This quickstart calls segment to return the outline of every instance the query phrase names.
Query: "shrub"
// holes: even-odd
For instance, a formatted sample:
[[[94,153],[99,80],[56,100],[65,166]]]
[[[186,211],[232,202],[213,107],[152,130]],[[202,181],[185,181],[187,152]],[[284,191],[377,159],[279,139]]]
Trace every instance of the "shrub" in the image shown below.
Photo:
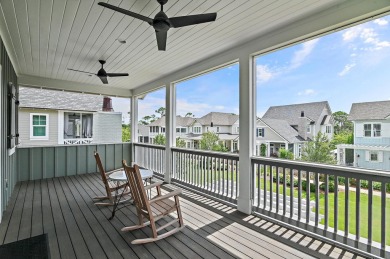
[[[390,192],[390,183],[387,183],[386,186],[386,191],[389,192]]]
[[[368,181],[366,180],[361,180],[360,184],[362,188],[368,188]]]
[[[288,150],[287,150],[283,148],[279,150],[279,152],[280,158],[287,159],[293,160],[292,159],[294,158],[294,154]]]
[[[329,181],[328,184],[328,188],[329,192],[334,192],[335,190],[335,186],[334,181]],[[325,191],[325,183],[322,183],[319,188],[321,189],[319,190]]]
[[[302,182],[302,190],[306,191],[307,183],[305,180],[303,181]],[[315,190],[315,184],[311,183],[310,184],[310,192],[313,192],[314,194]]]
[[[379,182],[373,182],[373,189],[376,190],[380,190],[381,188],[381,183]]]

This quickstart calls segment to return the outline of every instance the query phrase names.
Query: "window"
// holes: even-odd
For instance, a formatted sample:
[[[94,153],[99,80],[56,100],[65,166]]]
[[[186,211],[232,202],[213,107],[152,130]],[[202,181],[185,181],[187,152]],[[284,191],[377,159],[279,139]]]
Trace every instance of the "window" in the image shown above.
[[[264,137],[264,128],[257,128],[256,133],[256,137]]]
[[[367,137],[371,137],[371,124],[364,124],[364,136]]]
[[[373,136],[376,137],[380,137],[381,135],[381,124],[373,124]]]
[[[176,128],[176,133],[180,133],[180,128]]]
[[[375,162],[383,162],[383,152],[381,151],[371,150],[373,151],[366,151],[366,161]]]
[[[298,157],[300,158],[302,154],[302,146],[300,143],[298,146]]]
[[[187,148],[191,148],[191,142],[187,142]]]
[[[311,131],[311,126],[309,125],[307,125],[307,133],[310,133]]]
[[[326,133],[332,133],[332,126],[331,125],[327,125],[326,128]]]
[[[193,133],[196,133],[200,134],[201,132],[201,127],[197,126],[193,127]]]
[[[30,138],[33,139],[48,139],[48,120],[49,115],[47,114],[31,114],[30,117]]]
[[[235,132],[238,133],[239,133],[239,127],[236,127]]]
[[[219,127],[217,127],[217,132],[219,132]]]
[[[181,133],[186,133],[186,128],[181,128]]]
[[[378,152],[371,151],[370,154],[370,161],[378,161]]]
[[[161,127],[161,132],[164,133],[165,133],[165,127]]]
[[[233,151],[237,151],[238,149],[238,143],[239,142],[235,141],[233,143]]]

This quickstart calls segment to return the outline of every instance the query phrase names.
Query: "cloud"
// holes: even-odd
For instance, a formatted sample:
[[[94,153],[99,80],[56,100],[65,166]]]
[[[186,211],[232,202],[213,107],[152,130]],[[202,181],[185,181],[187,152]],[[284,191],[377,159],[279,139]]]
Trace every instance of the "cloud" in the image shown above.
[[[357,64],[353,63],[351,64],[349,64],[345,65],[344,69],[339,73],[338,74],[339,76],[343,76],[349,73],[352,68]]]
[[[384,41],[380,39],[374,28],[367,28],[362,25],[353,27],[345,31],[342,35],[343,41],[347,42],[351,42],[355,41],[355,44],[351,46],[354,51],[356,48],[356,44],[361,44],[368,45],[368,47],[364,47],[358,48],[362,51],[371,51],[380,50],[386,47],[390,47],[390,41]],[[373,21],[378,24],[383,24],[388,22],[383,19],[378,19]],[[362,42],[356,42],[359,38]]]
[[[382,18],[377,18],[379,19],[376,19],[373,21],[374,23],[379,25],[382,26],[387,25],[388,23],[388,21],[387,20]]]
[[[316,44],[318,43],[319,39],[313,39],[302,44],[302,48],[294,53],[294,54],[293,58],[291,62],[290,69],[294,69],[300,66],[301,66],[304,61],[310,54],[313,50]]]
[[[263,83],[268,81],[275,76],[275,75],[268,66],[269,65],[258,65],[256,69],[256,75],[257,83]]]
[[[362,29],[362,27],[361,26],[357,26],[346,30],[342,35],[343,41],[351,41],[357,38],[359,35]]]
[[[317,93],[312,89],[305,89],[304,91],[298,92],[298,95],[301,96],[315,95]]]

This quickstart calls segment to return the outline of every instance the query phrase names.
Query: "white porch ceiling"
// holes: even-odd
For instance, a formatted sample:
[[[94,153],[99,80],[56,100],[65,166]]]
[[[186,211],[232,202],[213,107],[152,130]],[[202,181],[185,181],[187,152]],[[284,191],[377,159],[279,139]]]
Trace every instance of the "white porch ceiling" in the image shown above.
[[[157,79],[227,49],[277,28],[345,1],[339,0],[203,0],[196,1],[186,0],[169,0],[164,9],[168,16],[179,16],[217,11],[217,22],[170,30],[168,36],[167,52],[158,52],[154,30],[148,24],[97,5],[100,0],[4,0],[0,2],[1,30],[19,77],[29,76],[97,85],[101,85],[99,78],[66,70],[70,68],[93,72],[99,69],[98,59],[108,60],[105,69],[109,72],[127,72],[131,75],[126,78],[109,78],[109,87],[131,89]],[[156,0],[111,0],[107,2],[152,18],[160,10]],[[122,45],[115,39],[127,40],[126,44]]]

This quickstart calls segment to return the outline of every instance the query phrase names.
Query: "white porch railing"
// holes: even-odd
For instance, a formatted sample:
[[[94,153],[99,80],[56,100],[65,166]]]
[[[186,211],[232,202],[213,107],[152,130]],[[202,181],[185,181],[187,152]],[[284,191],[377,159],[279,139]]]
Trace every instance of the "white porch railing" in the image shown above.
[[[93,140],[93,138],[77,138],[75,139],[64,139],[64,144],[67,145],[72,145],[87,144],[91,144]]]
[[[251,166],[252,186],[247,186],[251,189],[253,204],[253,212],[277,221],[285,226],[331,243],[336,243],[345,248],[353,250],[364,256],[390,258],[390,173],[372,170],[328,165],[315,164],[281,159],[252,157]],[[176,148],[171,148],[172,152],[171,167],[171,178],[174,183],[187,187],[232,203],[237,203],[240,170],[238,154],[222,153]],[[165,146],[135,144],[135,162],[154,171],[163,176],[165,169]]]

